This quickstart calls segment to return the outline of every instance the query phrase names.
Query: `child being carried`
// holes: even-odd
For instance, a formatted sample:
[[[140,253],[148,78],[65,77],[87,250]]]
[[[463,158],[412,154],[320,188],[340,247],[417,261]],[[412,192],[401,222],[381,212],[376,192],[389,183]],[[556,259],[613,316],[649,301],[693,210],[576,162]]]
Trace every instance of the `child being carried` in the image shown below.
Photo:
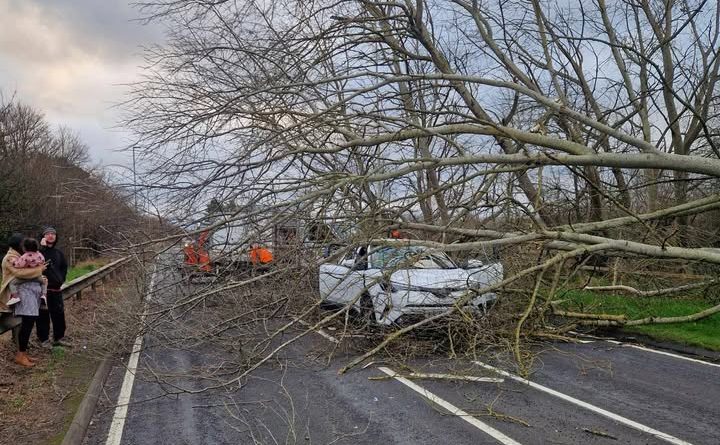
[[[26,238],[22,245],[24,253],[18,258],[13,261],[13,267],[18,268],[33,268],[45,264],[45,258],[39,251],[39,243],[34,238]],[[9,287],[11,296],[7,303],[8,307],[14,305],[21,301],[20,296],[19,288],[26,283],[40,283],[42,287],[41,301],[46,305],[47,285],[47,279],[42,276],[34,279],[14,279],[9,283]]]

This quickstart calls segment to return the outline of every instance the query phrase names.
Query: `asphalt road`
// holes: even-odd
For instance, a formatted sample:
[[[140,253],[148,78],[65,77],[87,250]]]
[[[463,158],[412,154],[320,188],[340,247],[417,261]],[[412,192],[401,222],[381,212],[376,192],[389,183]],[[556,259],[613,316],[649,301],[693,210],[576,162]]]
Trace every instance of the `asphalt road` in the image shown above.
[[[278,356],[235,384],[206,390],[233,377],[226,372],[239,353],[230,346],[216,348],[209,342],[186,342],[187,332],[193,325],[173,320],[161,333],[145,336],[121,436],[109,434],[113,421],[117,422],[117,399],[126,378],[127,359],[114,368],[105,385],[105,393],[94,418],[84,444],[375,444],[380,443],[403,444],[668,444],[720,444],[720,366],[601,340],[591,340],[582,344],[553,344],[538,352],[530,379],[534,386],[506,375],[502,383],[424,379],[399,380],[386,375],[400,369],[393,363],[377,363],[341,376],[336,372],[356,353],[331,341],[333,332],[312,333],[282,351]],[[499,377],[482,365],[490,365],[513,373],[504,357],[487,356],[478,361],[418,360],[409,365],[424,372],[466,374],[484,377]],[[169,274],[157,280],[156,306],[170,301],[182,292]],[[338,349],[329,363],[325,358],[328,349]]]

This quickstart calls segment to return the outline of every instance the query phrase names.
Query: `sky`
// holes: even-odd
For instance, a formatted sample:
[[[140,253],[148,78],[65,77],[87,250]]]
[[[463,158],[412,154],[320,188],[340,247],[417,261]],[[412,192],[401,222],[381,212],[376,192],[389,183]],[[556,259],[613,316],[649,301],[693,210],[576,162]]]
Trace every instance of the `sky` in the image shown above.
[[[16,99],[41,111],[52,125],[65,125],[77,131],[84,142],[89,146],[93,164],[129,164],[130,154],[118,151],[128,144],[128,133],[119,127],[120,112],[117,106],[123,99],[127,89],[125,85],[139,78],[142,64],[142,47],[162,42],[162,33],[157,26],[140,24],[139,13],[129,4],[130,0],[0,0],[0,90],[6,97],[14,93]]]

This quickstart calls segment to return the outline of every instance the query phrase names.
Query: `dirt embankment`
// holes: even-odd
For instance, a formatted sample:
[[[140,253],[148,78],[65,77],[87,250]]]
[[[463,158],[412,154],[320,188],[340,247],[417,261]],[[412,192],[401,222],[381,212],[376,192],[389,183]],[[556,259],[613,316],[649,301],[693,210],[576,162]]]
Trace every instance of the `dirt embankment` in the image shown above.
[[[132,269],[126,268],[117,274],[115,279],[109,279],[95,289],[83,292],[81,300],[72,299],[64,301],[67,326],[67,337],[73,344],[72,348],[54,348],[50,350],[40,348],[34,332],[28,353],[39,360],[33,369],[25,369],[14,363],[15,348],[10,331],[0,336],[0,435],[5,443],[28,442],[40,444],[59,444],[63,437],[82,399],[100,360],[108,354],[127,347],[137,325],[135,321],[139,310],[138,287]]]

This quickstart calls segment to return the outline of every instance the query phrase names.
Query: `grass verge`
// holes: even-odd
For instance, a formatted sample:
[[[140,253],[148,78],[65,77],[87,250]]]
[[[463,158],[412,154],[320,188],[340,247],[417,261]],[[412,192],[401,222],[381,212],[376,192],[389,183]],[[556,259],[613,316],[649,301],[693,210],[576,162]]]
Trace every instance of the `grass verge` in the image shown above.
[[[65,360],[65,367],[62,371],[59,384],[66,387],[70,386],[73,388],[62,401],[63,406],[60,430],[48,440],[48,445],[60,445],[64,438],[85,395],[87,389],[97,367],[97,360],[86,356],[76,356],[71,360]],[[54,348],[52,356],[61,355],[64,360],[65,351],[61,348]]]
[[[91,261],[82,262],[77,264],[69,270],[67,276],[66,281],[69,282],[77,278],[87,274],[101,267],[106,264],[106,261],[95,260]]]
[[[0,420],[0,430],[2,437],[12,443],[24,437],[30,443],[60,444],[84,395],[89,382],[92,378],[97,362],[96,358],[86,353],[73,353],[57,346],[51,351],[34,350],[33,356],[40,360],[34,369],[22,369],[10,362],[14,346],[7,344],[9,339],[3,338],[3,361],[0,373],[8,385],[0,394],[0,404],[6,407]]]
[[[569,291],[558,297],[564,300],[563,308],[574,311],[620,315],[625,314],[630,319],[637,319],[652,316],[664,317],[690,315],[712,306],[707,300],[695,297],[683,298],[641,297],[627,296],[605,293],[601,294],[585,291]],[[675,342],[704,348],[720,352],[720,313],[695,322],[649,325],[624,328],[624,332],[646,335],[658,340]]]
[[[37,365],[31,369],[22,368],[14,363],[15,347],[10,331],[0,336],[0,421],[0,443],[60,444],[82,401],[100,360],[125,349],[135,335],[136,315],[141,301],[135,293],[137,286],[134,271],[124,270],[112,281],[107,281],[93,290],[89,290],[82,300],[70,299],[66,301],[65,313],[71,341],[75,344],[72,348],[55,347],[51,350],[39,348],[35,341],[31,342],[30,354],[40,359]]]

